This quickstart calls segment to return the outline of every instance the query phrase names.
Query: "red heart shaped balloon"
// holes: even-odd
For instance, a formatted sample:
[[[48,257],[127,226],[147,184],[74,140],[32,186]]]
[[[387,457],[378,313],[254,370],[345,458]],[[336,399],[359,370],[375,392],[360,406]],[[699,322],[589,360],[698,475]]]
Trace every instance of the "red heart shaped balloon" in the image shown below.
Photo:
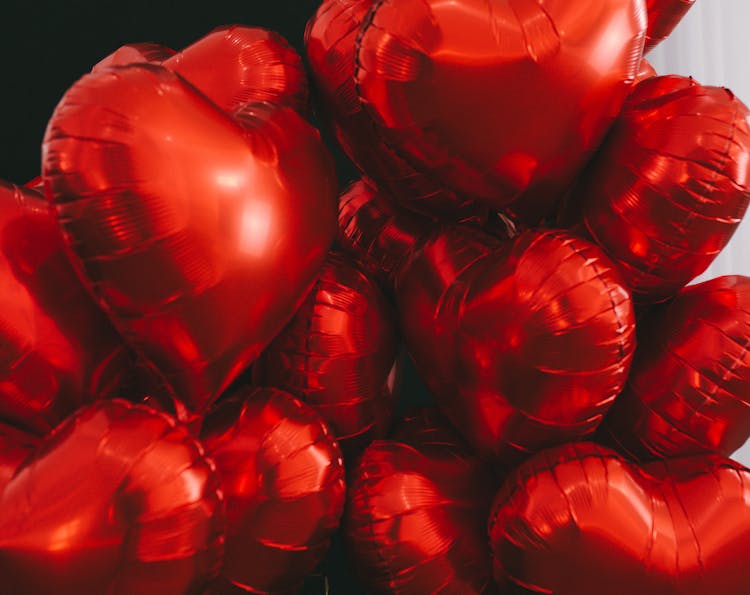
[[[691,79],[675,76],[644,79],[629,97],[622,112],[596,159],[587,170],[575,193],[582,202],[585,225],[592,237],[619,266],[637,301],[650,302],[666,299],[706,269],[730,239],[746,210],[750,197],[750,113],[745,105],[726,89],[702,86]]]
[[[302,112],[307,110],[308,94],[307,78],[301,58],[280,34],[265,29],[238,25],[231,25],[218,28],[178,53],[165,60],[162,64],[182,76],[225,111],[232,112],[246,104],[266,101],[290,107]]]
[[[71,267],[57,223],[45,199],[34,190],[0,182],[0,418],[40,434],[48,431],[77,408],[97,398],[118,394],[123,385],[133,357],[104,314],[91,298]]]
[[[625,391],[619,396],[603,424],[604,434],[627,453],[637,458],[668,457],[714,452],[729,455],[742,446],[750,435],[750,277],[731,276],[718,278],[684,289],[669,303],[656,309],[644,318],[639,335],[639,344]]]
[[[488,468],[471,455],[460,439],[444,426],[433,426],[438,420],[429,413],[409,422],[401,434],[409,442],[377,441],[368,447],[353,472],[345,518],[345,535],[357,576],[369,587],[368,593],[397,593],[401,595],[422,595],[428,593],[458,593],[465,595],[485,593],[491,584],[491,570],[485,528],[494,481]]]
[[[54,593],[60,595],[119,593],[174,595],[199,594],[204,583],[218,572],[223,543],[224,509],[219,481],[212,463],[205,458],[201,445],[170,417],[121,400],[102,401],[81,410],[54,431],[6,487],[0,498],[0,569],[3,593]]]
[[[527,231],[513,241],[501,242],[468,229],[450,228],[432,234],[401,271],[397,283],[397,298],[404,338],[417,370],[449,419],[481,456],[505,463],[547,446],[592,434],[624,385],[635,345],[634,314],[630,297],[613,265],[595,245],[559,231]]]
[[[324,557],[343,510],[345,491],[341,453],[333,437],[318,415],[310,408],[283,391],[270,388],[242,388],[227,399],[223,399],[205,418],[202,437],[217,466],[226,500],[228,525],[224,563],[221,577],[210,593],[262,593],[278,595],[298,593],[304,579]]]
[[[713,456],[678,459],[639,468],[602,447],[587,443],[567,445],[538,454],[518,468],[507,480],[496,499],[488,528],[494,556],[494,574],[501,591],[514,594],[595,595],[666,595],[746,595],[750,579],[746,556],[750,543],[750,471],[731,460]]]
[[[44,141],[44,183],[78,268],[123,335],[163,373],[178,395],[193,409],[203,409],[251,362],[291,317],[315,278],[335,233],[336,182],[331,160],[316,131],[292,110],[259,103],[232,120],[171,71],[152,64],[112,69],[84,77],[67,92],[52,117]]]
[[[646,4],[648,13],[648,26],[644,51],[647,52],[668,37],[687,12],[693,5],[696,0],[646,0]]]
[[[458,193],[480,199],[496,209],[509,207],[511,212],[534,223],[549,212],[593,152],[622,106],[639,68],[646,29],[646,11],[642,0],[461,0],[378,0],[363,22],[356,43],[356,92],[383,137],[401,156]]]
[[[330,253],[313,288],[286,328],[276,337],[253,367],[254,379],[258,384],[272,386],[288,391],[312,406],[329,426],[347,455],[354,455],[375,438],[384,438],[390,425],[393,407],[389,378],[395,362],[397,345],[394,310],[375,284],[341,254]]]
[[[371,0],[325,0],[308,24],[305,39],[308,61],[315,81],[321,114],[333,130],[344,151],[363,173],[388,190],[402,205],[433,217],[445,217],[458,221],[485,221],[489,211],[470,198],[459,197],[431,177],[419,172],[389,147],[372,123],[357,95],[354,78],[356,63],[355,43],[362,23],[375,1]]]

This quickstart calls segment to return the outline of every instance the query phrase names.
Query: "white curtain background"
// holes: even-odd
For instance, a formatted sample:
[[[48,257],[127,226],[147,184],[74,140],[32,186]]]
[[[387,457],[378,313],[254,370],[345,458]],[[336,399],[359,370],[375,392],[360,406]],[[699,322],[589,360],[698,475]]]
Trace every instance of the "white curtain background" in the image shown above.
[[[746,30],[750,21],[750,0],[698,0],[669,38],[649,54],[648,58],[659,74],[673,73],[693,77],[702,84],[728,87],[746,104],[750,105],[750,69],[747,65],[747,58],[750,54],[750,36]],[[750,276],[750,212],[738,228],[730,243],[698,281],[729,274],[741,274]],[[750,440],[733,458],[750,467]]]

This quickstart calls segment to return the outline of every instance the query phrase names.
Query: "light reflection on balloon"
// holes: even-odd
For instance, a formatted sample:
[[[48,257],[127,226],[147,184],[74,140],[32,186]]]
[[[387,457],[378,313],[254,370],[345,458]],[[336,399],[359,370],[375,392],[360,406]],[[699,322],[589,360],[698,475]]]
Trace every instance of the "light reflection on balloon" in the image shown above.
[[[560,231],[527,231],[511,241],[502,241],[470,229],[457,227],[435,230],[400,271],[397,283],[397,301],[405,342],[420,375],[430,389],[444,413],[481,456],[508,464],[543,447],[591,435],[625,384],[635,344],[634,314],[630,296],[614,266],[595,245]]]
[[[463,197],[451,191],[430,176],[418,171],[395,151],[372,124],[370,117],[357,96],[355,80],[356,60],[356,42],[361,26],[373,4],[374,0],[325,0],[308,23],[305,38],[308,62],[316,83],[319,113],[332,129],[345,152],[364,175],[392,195],[399,205],[434,218],[483,224],[489,214],[487,207],[479,204],[470,197]]]
[[[676,76],[651,77],[640,82],[626,102],[623,110],[597,156],[587,170],[574,194],[583,205],[583,220],[589,233],[620,268],[637,301],[649,303],[666,299],[706,269],[732,236],[747,208],[750,194],[750,112],[740,100],[725,88],[703,86],[692,79]]]
[[[42,195],[30,188],[23,188],[0,181],[0,360],[0,417],[33,432],[44,434],[83,404],[119,393],[134,358],[103,313],[89,295],[69,262],[57,223]]]
[[[744,559],[750,544],[750,471],[734,461],[718,456],[682,458],[638,467],[605,448],[588,443],[566,445],[537,454],[512,473],[497,496],[489,520],[489,534],[494,556],[494,576],[502,593],[572,595],[600,595],[604,593],[656,595],[675,593],[682,595],[744,595],[750,582],[750,569]]]
[[[626,388],[618,398],[603,425],[603,437],[631,456],[641,459],[664,458],[693,454],[718,453],[728,456],[741,447],[750,436],[750,278],[742,276],[725,276],[685,288],[674,299],[646,314],[639,328],[639,344]]]
[[[221,576],[208,593],[226,595],[241,592],[284,594],[297,593],[304,579],[324,557],[341,515],[345,497],[343,463],[338,445],[322,420],[312,409],[285,392],[274,388],[254,388],[242,387],[220,401],[205,418],[201,436],[217,466],[226,500],[228,522],[225,555]]]
[[[123,336],[162,372],[175,391],[192,410],[204,410],[254,358],[290,318],[313,282],[335,233],[336,182],[331,160],[316,130],[291,109],[265,104],[245,106],[230,118],[167,68],[144,64],[103,71],[84,77],[69,90],[52,116],[44,142],[44,176],[46,189],[74,256],[74,263]],[[259,234],[249,241],[247,224],[253,232],[267,226],[267,238]]]
[[[400,439],[375,442],[367,448],[353,473],[354,480],[349,490],[344,529],[347,542],[357,575],[372,592],[417,595],[428,593],[459,593],[469,595],[490,592],[490,562],[485,527],[495,482],[489,469],[470,453],[463,442],[432,410],[416,413],[408,420],[405,428],[395,430]]]
[[[300,112],[307,111],[308,93],[307,78],[301,58],[280,34],[262,28],[237,25],[219,27],[186,48],[162,62],[163,66],[172,70],[182,76],[222,109],[230,113],[248,104],[262,102],[271,102],[277,105],[290,107]]]
[[[138,593],[144,595],[179,595],[196,592],[218,572],[223,549],[224,509],[220,484],[212,462],[205,457],[202,446],[174,419],[149,408],[120,400],[110,400],[88,405],[55,429],[9,483],[0,497],[0,567],[4,593],[55,593],[61,595],[80,595],[84,593]]]
[[[396,356],[397,341],[395,311],[375,283],[366,276],[344,255],[333,252],[327,257],[317,281],[288,325],[272,342],[253,367],[255,382],[287,390],[313,407],[329,425],[348,457],[358,454],[373,439],[384,437],[389,428],[394,407],[392,391],[389,378]]]
[[[532,225],[551,213],[556,203],[598,146],[619,111],[632,86],[641,61],[646,25],[646,12],[642,0],[603,0],[593,3],[583,0],[509,2],[505,0],[382,0],[375,3],[360,27],[355,42],[355,92],[385,143],[418,170],[459,194],[481,201],[495,209],[504,209]]]

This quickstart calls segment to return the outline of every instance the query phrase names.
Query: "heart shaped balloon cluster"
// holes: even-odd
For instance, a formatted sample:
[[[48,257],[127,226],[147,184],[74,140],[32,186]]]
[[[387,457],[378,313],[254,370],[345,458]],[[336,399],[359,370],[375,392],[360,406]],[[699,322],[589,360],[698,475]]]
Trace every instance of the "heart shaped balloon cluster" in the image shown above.
[[[731,92],[677,76],[657,76],[642,54],[669,34],[693,2],[686,0],[325,0],[306,28],[305,45],[316,91],[310,95],[302,58],[277,33],[246,26],[221,27],[179,52],[150,42],[127,45],[101,60],[65,93],[50,120],[43,144],[42,177],[22,187],[0,182],[0,519],[0,593],[289,594],[316,588],[308,577],[325,575],[320,593],[630,595],[747,595],[750,573],[742,558],[750,544],[750,471],[727,458],[750,434],[750,278],[732,275],[688,287],[729,241],[750,201],[750,113]],[[319,115],[362,174],[338,196],[333,160],[308,116]],[[418,392],[436,406],[402,414]]]

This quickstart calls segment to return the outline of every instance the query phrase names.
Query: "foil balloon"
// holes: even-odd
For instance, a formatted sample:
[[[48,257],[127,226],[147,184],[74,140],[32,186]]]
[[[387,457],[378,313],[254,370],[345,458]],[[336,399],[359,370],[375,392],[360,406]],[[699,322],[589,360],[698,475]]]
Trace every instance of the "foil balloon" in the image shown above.
[[[156,43],[145,42],[141,43],[127,44],[119,48],[96,64],[92,69],[92,72],[97,72],[113,67],[141,63],[160,63],[175,54],[174,50]]]
[[[586,228],[593,238],[620,267],[635,299],[640,302],[653,302],[668,298],[706,269],[730,239],[746,210],[750,196],[750,114],[744,104],[726,89],[702,86],[691,79],[675,76],[662,76],[642,81],[626,102],[621,115],[576,192],[583,203],[583,216]]]
[[[43,194],[43,180],[41,176],[38,176],[30,180],[22,187],[31,189]]]
[[[717,278],[682,290],[673,300],[649,313],[643,320],[639,334],[639,344],[625,392],[619,396],[604,422],[602,434],[630,456],[642,459],[714,452],[729,455],[742,446],[750,435],[750,277],[729,276]]]
[[[646,0],[646,4],[648,13],[648,26],[644,51],[648,52],[661,42],[668,37],[687,12],[693,5],[696,0]]]
[[[433,447],[451,447],[462,446],[466,447],[466,443],[460,435],[440,412],[438,408],[431,406],[423,406],[410,409],[399,419],[390,436],[390,440],[411,446],[418,449]]]
[[[281,35],[262,28],[233,25],[218,28],[178,53],[166,47],[153,43],[128,44],[120,48],[94,66],[92,72],[98,72],[114,66],[124,66],[141,63],[161,64],[182,76],[222,109],[231,113],[247,104],[267,101],[293,108],[301,112],[306,111],[308,99],[308,84],[301,58]]]
[[[385,195],[364,179],[351,184],[341,195],[339,202],[337,243],[342,249],[355,258],[365,271],[390,292],[394,288],[396,276],[400,267],[404,265],[413,251],[429,233],[432,226],[429,221],[417,215],[399,208]]]
[[[396,358],[397,342],[394,311],[376,284],[364,275],[349,259],[338,253],[330,253],[313,288],[289,324],[273,341],[253,367],[256,382],[288,391],[312,406],[329,426],[347,455],[358,452],[375,438],[383,438],[388,431],[393,411],[391,373]]]
[[[435,397],[443,412],[482,457],[507,464],[538,449],[592,434],[624,385],[635,345],[634,313],[630,297],[616,269],[596,246],[566,233],[553,231],[528,231],[511,241],[501,242],[468,229],[450,228],[432,234],[401,271],[397,282],[397,299],[404,338],[418,372]]]
[[[349,490],[344,529],[351,559],[358,576],[368,588],[367,593],[410,595],[446,593],[477,594],[489,592],[491,585],[490,555],[485,532],[485,526],[494,487],[491,472],[466,449],[461,440],[446,429],[430,429],[428,416],[410,423],[404,434],[412,438],[413,443],[394,441],[376,441],[367,448],[353,473],[353,482]]]
[[[746,556],[750,543],[750,471],[734,461],[714,455],[678,459],[637,467],[605,448],[588,443],[565,445],[539,454],[522,465],[508,479],[497,496],[488,526],[494,559],[494,574],[501,592],[517,594],[592,595],[662,595],[668,594],[691,595],[746,595],[750,577]]]
[[[46,433],[81,405],[119,392],[132,360],[132,355],[101,310],[88,294],[69,262],[57,223],[44,197],[32,189],[19,187],[0,181],[0,418],[16,426],[40,434]]]
[[[43,166],[46,192],[53,205],[78,269],[123,336],[163,374],[174,390],[192,410],[204,410],[286,324],[313,283],[336,230],[336,183],[332,162],[317,132],[291,109],[256,103],[230,118],[171,71],[156,65],[132,65],[85,76],[66,93],[50,119],[43,146]]]
[[[338,526],[345,499],[343,464],[339,447],[324,423],[313,410],[284,391],[270,388],[242,388],[220,402],[205,418],[201,436],[217,466],[226,500],[228,524],[224,562],[220,579],[212,586],[210,593],[261,593],[273,595],[298,593],[305,576],[312,572],[325,555],[332,535]]]
[[[212,463],[206,458],[201,445],[171,418],[148,408],[120,400],[101,401],[82,409],[54,430],[10,482],[0,497],[0,571],[3,577],[0,592],[8,594],[54,593],[64,595],[131,593],[161,595],[199,594],[204,583],[218,572],[222,551],[224,511],[219,481]]]
[[[533,224],[551,213],[555,204],[596,149],[620,109],[633,84],[641,61],[646,25],[646,11],[642,0],[604,0],[593,3],[586,0],[456,0],[381,0],[375,3],[360,27],[355,46],[355,91],[381,136],[400,156],[460,195],[469,196]]]
[[[16,428],[4,423],[0,422],[0,495],[16,472],[35,450],[41,441],[39,437]]]
[[[266,102],[287,106],[302,112],[307,111],[308,95],[307,78],[301,58],[280,34],[262,28],[234,25],[220,27],[163,62],[163,66],[181,75],[224,111],[231,112],[249,103]]]
[[[395,197],[400,204],[428,216],[461,221],[483,222],[488,217],[488,210],[471,199],[458,196],[432,177],[419,172],[392,149],[372,123],[357,95],[355,79],[356,57],[355,45],[362,23],[375,2],[371,0],[325,0],[308,24],[305,39],[308,61],[316,86],[321,114],[334,133],[345,152],[362,172]]]
[[[645,59],[644,58],[641,62],[640,68],[636,76],[635,83],[636,81],[636,87],[637,89],[637,84],[644,80],[658,76],[656,71],[652,64]]]

